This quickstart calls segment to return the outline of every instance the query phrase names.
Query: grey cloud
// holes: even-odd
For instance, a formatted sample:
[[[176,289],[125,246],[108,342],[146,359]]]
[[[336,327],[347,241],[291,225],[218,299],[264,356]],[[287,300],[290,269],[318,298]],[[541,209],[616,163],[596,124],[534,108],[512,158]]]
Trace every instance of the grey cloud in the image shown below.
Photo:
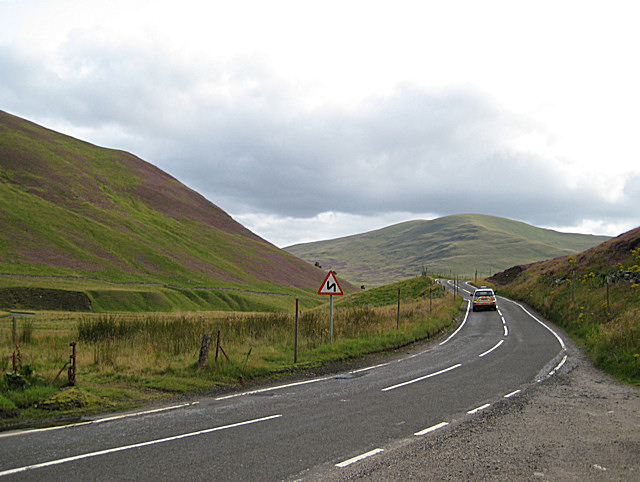
[[[164,169],[227,210],[239,213],[254,212],[296,217],[311,217],[320,212],[332,211],[368,215],[385,212],[434,212],[442,215],[459,212],[483,212],[546,225],[571,225],[585,219],[617,219],[636,215],[634,206],[640,204],[640,180],[628,180],[623,203],[606,203],[587,185],[571,190],[547,161],[509,148],[510,139],[539,127],[502,111],[478,93],[461,90],[430,92],[407,84],[398,86],[392,94],[368,98],[355,108],[343,109],[332,107],[308,109],[302,105],[304,89],[281,80],[260,57],[243,57],[231,62],[198,63],[156,46],[109,45],[86,33],[76,32],[60,50],[56,68],[50,67],[46,59],[7,49],[0,49],[0,108],[35,119],[56,119],[97,132],[108,132],[110,146],[129,150]]]

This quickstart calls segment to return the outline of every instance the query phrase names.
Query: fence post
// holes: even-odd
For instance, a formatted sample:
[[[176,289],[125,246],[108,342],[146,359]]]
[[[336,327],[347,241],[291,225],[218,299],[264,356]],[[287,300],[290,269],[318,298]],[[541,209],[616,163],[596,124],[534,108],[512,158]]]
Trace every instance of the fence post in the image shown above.
[[[294,352],[294,364],[296,364],[298,359],[298,333],[299,311],[299,300],[300,299],[296,298],[295,320],[295,331]]]
[[[610,304],[609,285],[609,275],[607,275],[605,279],[606,279],[606,304],[607,318],[609,317],[610,313]]]
[[[397,329],[399,329],[400,315],[400,300],[401,290],[402,289],[398,288],[398,292],[397,309]]]
[[[429,290],[430,306],[430,311],[429,309],[430,315],[432,312],[432,295],[433,289],[431,289]]]
[[[204,334],[202,339],[198,363],[198,368],[203,368],[206,363],[208,359],[211,340],[211,334]]]
[[[70,365],[68,369],[68,380],[70,386],[75,386],[76,382],[76,342],[71,342],[70,345],[72,348],[72,352],[71,356]]]

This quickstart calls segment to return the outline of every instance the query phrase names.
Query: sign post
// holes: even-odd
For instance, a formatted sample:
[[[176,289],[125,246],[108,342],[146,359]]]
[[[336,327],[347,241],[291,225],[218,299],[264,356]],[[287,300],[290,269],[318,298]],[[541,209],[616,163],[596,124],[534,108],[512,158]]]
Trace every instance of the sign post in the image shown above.
[[[329,271],[323,283],[319,289],[318,292],[319,295],[330,295],[330,343],[334,342],[333,341],[333,295],[343,295],[343,292],[341,288],[333,271]]]

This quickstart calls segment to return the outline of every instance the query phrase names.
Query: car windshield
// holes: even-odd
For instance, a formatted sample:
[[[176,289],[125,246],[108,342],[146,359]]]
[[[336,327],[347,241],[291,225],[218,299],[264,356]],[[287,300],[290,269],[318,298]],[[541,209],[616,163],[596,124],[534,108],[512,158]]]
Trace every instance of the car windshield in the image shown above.
[[[491,291],[476,291],[475,293],[475,297],[486,296],[493,296],[493,292]]]

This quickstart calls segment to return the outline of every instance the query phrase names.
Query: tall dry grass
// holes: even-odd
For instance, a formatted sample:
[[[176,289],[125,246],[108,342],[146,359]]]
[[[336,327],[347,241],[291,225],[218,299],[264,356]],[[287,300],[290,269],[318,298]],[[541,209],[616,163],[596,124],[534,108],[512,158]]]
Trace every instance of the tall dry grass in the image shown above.
[[[169,390],[200,388],[219,383],[237,382],[240,376],[246,379],[293,367],[295,331],[295,313],[259,313],[251,314],[198,312],[173,314],[165,313],[142,314],[64,315],[41,313],[30,320],[30,339],[20,344],[22,352],[45,379],[51,380],[68,359],[71,352],[69,343],[77,340],[78,383],[130,383]],[[406,302],[401,305],[399,328],[395,306],[375,307],[339,308],[334,311],[333,343],[330,343],[329,315],[327,310],[310,310],[299,313],[298,364],[304,364],[355,356],[362,353],[390,348],[434,336],[452,324],[460,302],[448,297],[433,299],[432,310],[428,300]],[[203,371],[196,368],[202,338],[205,333],[211,334],[213,341],[208,362]],[[11,353],[13,342],[8,324],[3,322],[0,326],[0,339],[3,343],[3,357]],[[221,349],[215,360],[217,336],[219,332]]]

